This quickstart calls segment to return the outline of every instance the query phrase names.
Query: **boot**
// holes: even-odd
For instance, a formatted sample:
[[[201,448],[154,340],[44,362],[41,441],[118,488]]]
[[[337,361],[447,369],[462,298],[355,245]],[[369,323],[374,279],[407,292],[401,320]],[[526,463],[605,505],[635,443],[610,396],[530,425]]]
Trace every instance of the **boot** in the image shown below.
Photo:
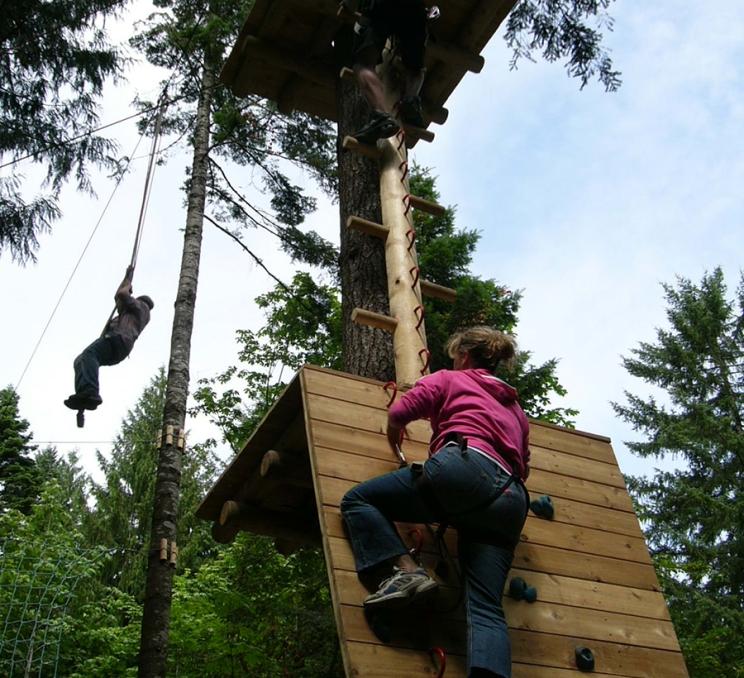
[[[374,145],[378,139],[382,139],[387,138],[393,135],[399,130],[399,126],[396,120],[386,112],[378,110],[374,110],[368,122],[353,135],[359,143]]]
[[[398,106],[399,116],[404,123],[411,126],[419,128],[425,128],[426,124],[423,118],[421,98],[418,96],[412,96],[410,97],[405,97],[399,101]]]

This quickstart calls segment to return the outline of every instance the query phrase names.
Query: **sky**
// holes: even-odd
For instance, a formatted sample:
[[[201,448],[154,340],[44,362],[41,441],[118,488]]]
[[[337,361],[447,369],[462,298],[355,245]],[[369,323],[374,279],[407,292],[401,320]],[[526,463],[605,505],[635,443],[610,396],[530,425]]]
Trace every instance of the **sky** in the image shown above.
[[[653,390],[624,371],[620,358],[665,325],[665,301],[661,285],[679,275],[697,280],[717,266],[722,267],[732,295],[742,267],[744,204],[744,25],[740,0],[696,3],[660,0],[654,3],[620,2],[611,7],[615,30],[605,40],[624,82],[617,93],[606,93],[598,82],[581,89],[560,64],[520,62],[517,71],[509,70],[510,54],[499,32],[484,50],[486,65],[481,74],[468,74],[447,104],[451,114],[432,144],[418,143],[412,156],[437,175],[442,203],[457,207],[457,225],[482,233],[472,270],[523,292],[517,339],[538,361],[559,358],[558,376],[569,393],[561,404],[578,409],[577,428],[610,437],[623,472],[649,475],[660,462],[635,458],[623,444],[640,436],[614,415],[610,402],[623,400],[625,390],[644,395]],[[113,295],[129,261],[143,188],[148,142],[144,141],[102,220],[18,389],[21,413],[30,422],[35,441],[55,443],[61,452],[77,448],[82,466],[96,477],[95,449],[106,455],[125,415],[159,367],[167,364],[185,217],[182,187],[191,153],[184,145],[170,153],[167,165],[157,168],[134,283],[135,294],[148,294],[156,301],[151,323],[124,364],[101,370],[102,408],[87,415],[85,429],[76,428],[75,414],[61,404],[73,389],[72,359],[98,335],[113,306]],[[4,253],[0,259],[0,313],[4,320],[0,384],[16,385],[52,311],[112,191],[114,182],[104,175],[94,175],[95,197],[66,188],[62,201],[63,217],[42,240],[37,263],[19,267]],[[191,361],[191,383],[213,376],[236,361],[235,330],[260,328],[264,318],[253,299],[274,284],[228,237],[205,225]],[[107,88],[101,120],[106,123],[131,113],[134,94],[155,98],[161,73],[140,61],[124,82]],[[245,240],[280,278],[289,281],[295,268],[268,236],[250,231]],[[319,194],[319,209],[307,219],[307,226],[338,242],[338,207]],[[131,121],[112,128],[122,154],[130,154],[139,137]],[[134,20],[147,15],[148,3],[136,2],[129,15],[115,26],[115,38],[124,41]],[[216,434],[206,421],[193,418],[186,424],[195,440]],[[247,171],[241,183],[260,205],[268,206]],[[30,188],[37,186],[42,170],[32,165],[22,167]]]

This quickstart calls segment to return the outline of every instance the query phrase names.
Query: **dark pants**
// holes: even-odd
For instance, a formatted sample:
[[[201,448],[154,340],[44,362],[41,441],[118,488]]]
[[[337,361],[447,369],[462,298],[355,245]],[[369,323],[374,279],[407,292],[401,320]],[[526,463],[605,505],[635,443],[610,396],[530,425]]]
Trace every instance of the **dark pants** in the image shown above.
[[[117,364],[126,358],[130,351],[120,336],[116,335],[108,335],[97,339],[87,347],[74,361],[75,379],[75,391],[77,395],[89,397],[99,395],[99,369],[101,365],[108,366]]]
[[[515,548],[526,517],[527,495],[522,484],[513,483],[496,500],[485,506],[491,496],[508,481],[509,475],[495,463],[477,452],[450,444],[425,462],[423,471],[436,498],[452,524],[459,530],[458,553],[465,586],[468,635],[468,674],[482,669],[507,678],[511,677],[511,658],[510,643],[502,603],[502,595]],[[392,521],[421,523],[436,522],[441,519],[419,491],[416,478],[409,467],[361,483],[346,494],[341,503],[341,511],[348,530],[358,573],[405,555],[407,550]]]

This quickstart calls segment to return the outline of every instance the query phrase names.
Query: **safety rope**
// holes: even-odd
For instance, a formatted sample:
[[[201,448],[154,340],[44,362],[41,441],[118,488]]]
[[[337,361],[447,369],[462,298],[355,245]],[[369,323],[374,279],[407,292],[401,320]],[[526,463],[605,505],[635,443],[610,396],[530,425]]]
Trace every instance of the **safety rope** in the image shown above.
[[[159,152],[163,114],[167,104],[165,89],[159,99],[148,163],[135,237],[129,266],[132,270],[131,282],[136,265],[144,228],[145,220],[150,198],[154,176],[155,161]],[[115,305],[101,331],[101,337],[105,335],[117,310]]]

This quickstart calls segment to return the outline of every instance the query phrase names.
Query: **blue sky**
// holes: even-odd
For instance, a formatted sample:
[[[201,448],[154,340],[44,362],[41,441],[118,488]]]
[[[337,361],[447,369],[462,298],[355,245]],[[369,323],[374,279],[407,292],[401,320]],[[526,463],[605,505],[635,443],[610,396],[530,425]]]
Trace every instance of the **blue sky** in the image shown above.
[[[468,74],[449,103],[450,117],[432,145],[418,144],[413,158],[437,173],[443,203],[457,206],[459,226],[482,231],[474,268],[478,274],[525,290],[518,340],[540,360],[560,357],[559,376],[570,393],[565,404],[579,409],[578,428],[611,436],[624,472],[651,473],[653,463],[632,458],[621,443],[635,434],[614,416],[608,402],[622,399],[623,388],[646,394],[650,389],[627,377],[619,358],[665,323],[661,284],[682,275],[698,280],[706,270],[722,265],[731,289],[737,284],[742,263],[744,160],[744,16],[739,0],[689,4],[664,0],[653,3],[619,2],[612,9],[616,27],[606,40],[624,80],[619,93],[607,94],[596,82],[579,91],[579,82],[567,77],[561,64],[521,62],[518,71],[508,71],[509,53],[498,34],[485,50],[486,65],[481,75]],[[152,295],[156,303],[153,320],[126,364],[102,371],[104,405],[80,432],[72,414],[60,404],[72,388],[71,360],[97,333],[108,314],[116,284],[128,261],[147,159],[140,158],[115,199],[20,389],[22,413],[30,420],[37,440],[70,441],[112,440],[120,421],[159,365],[166,364],[185,213],[180,188],[190,153],[182,148],[157,173],[134,291]],[[21,268],[0,259],[0,313],[17,328],[4,336],[0,383],[15,383],[112,187],[108,178],[96,178],[97,199],[65,191],[64,216],[51,235],[43,238],[38,265]],[[223,236],[206,229],[192,355],[192,381],[213,374],[234,362],[234,329],[259,327],[263,318],[251,300],[273,283]],[[107,91],[103,122],[127,115],[135,90],[151,97],[157,89],[157,73],[141,64],[125,84]],[[291,278],[292,266],[262,234],[250,233],[249,241],[283,279]],[[324,199],[308,225],[337,241],[337,207]],[[114,128],[126,154],[137,139],[132,125]],[[93,444],[78,445],[87,467],[93,470]],[[202,421],[189,422],[196,438],[210,431]],[[32,184],[38,174],[30,167],[26,174]],[[133,11],[144,15],[143,2]],[[129,28],[118,26],[122,39]]]

